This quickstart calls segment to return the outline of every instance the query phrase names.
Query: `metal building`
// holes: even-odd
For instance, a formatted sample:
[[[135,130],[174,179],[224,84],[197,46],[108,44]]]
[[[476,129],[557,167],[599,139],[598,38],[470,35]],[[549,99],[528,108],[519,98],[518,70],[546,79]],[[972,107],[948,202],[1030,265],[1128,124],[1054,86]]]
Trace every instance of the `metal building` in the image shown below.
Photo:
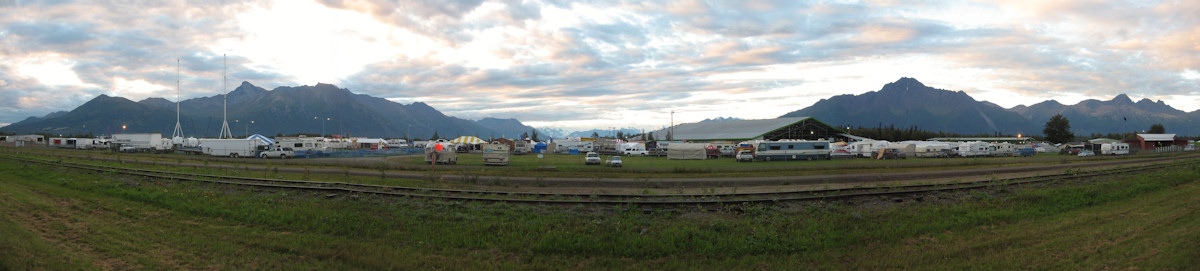
[[[770,141],[783,140],[820,140],[843,141],[852,136],[841,129],[831,126],[811,117],[791,117],[787,118],[751,120],[715,121],[706,122],[681,124],[652,132],[655,140],[687,141],[692,142],[729,141],[735,142],[755,140],[766,140]]]

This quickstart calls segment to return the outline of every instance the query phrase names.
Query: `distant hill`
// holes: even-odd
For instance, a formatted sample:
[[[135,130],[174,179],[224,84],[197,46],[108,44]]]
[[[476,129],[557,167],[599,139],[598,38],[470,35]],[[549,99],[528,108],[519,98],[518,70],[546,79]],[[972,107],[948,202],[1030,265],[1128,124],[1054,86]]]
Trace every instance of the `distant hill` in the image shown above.
[[[535,128],[530,126],[525,125],[516,119],[486,118],[476,121],[476,123],[495,132],[492,134],[480,135],[483,139],[494,138],[517,138],[524,134],[531,134]],[[548,136],[542,131],[538,129],[539,139],[544,138]]]
[[[269,135],[302,133],[319,134],[340,134],[348,136],[409,138],[428,139],[436,132],[441,138],[452,138],[462,135],[488,137],[492,134],[500,135],[528,127],[515,120],[483,121],[494,128],[490,128],[478,122],[448,116],[422,102],[405,105],[380,98],[359,94],[328,84],[319,84],[314,86],[282,87],[268,91],[244,81],[239,87],[228,94],[228,121],[233,135],[241,137],[248,133]],[[32,117],[0,129],[12,133],[27,133],[98,134],[119,133],[122,125],[127,127],[125,132],[159,132],[169,137],[175,125],[176,104],[163,98],[149,98],[137,103],[124,98],[101,95],[75,109],[64,113],[56,112],[40,118]],[[191,137],[218,137],[221,125],[223,96],[215,96],[189,99],[180,103],[180,117],[185,135]]]
[[[1173,108],[1160,101],[1156,102],[1144,99],[1135,103],[1122,93],[1110,101],[1087,100],[1070,106],[1051,100],[1028,106],[1022,105],[1007,109],[988,102],[977,101],[962,91],[950,91],[928,87],[913,78],[901,78],[895,82],[887,84],[877,91],[856,95],[841,95],[821,100],[811,106],[785,114],[780,117],[812,116],[830,125],[858,127],[893,126],[900,128],[916,127],[924,130],[971,134],[992,134],[998,132],[1005,134],[1040,134],[1045,124],[1053,115],[1061,113],[1069,120],[1073,131],[1081,135],[1116,133],[1124,131],[1143,131],[1155,123],[1163,123],[1169,133],[1189,133],[1189,119],[1200,119],[1200,111],[1188,113]],[[1199,126],[1190,133],[1200,132]]]
[[[809,107],[785,114],[780,117],[790,117],[811,116],[828,124],[838,126],[864,127],[891,126],[906,128],[915,126],[924,130],[975,134],[1010,133],[1041,131],[1040,127],[1033,125],[1028,119],[992,103],[977,101],[962,91],[955,92],[928,87],[913,78],[902,78],[895,82],[887,84],[878,91],[855,95],[841,95],[821,100]]]

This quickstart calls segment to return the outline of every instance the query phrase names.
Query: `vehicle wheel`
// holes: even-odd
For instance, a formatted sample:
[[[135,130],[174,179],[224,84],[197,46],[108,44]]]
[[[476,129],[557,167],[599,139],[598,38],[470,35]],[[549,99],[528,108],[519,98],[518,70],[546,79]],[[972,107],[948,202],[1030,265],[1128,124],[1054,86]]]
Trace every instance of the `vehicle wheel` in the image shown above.
[[[260,158],[265,159],[269,158],[268,157],[267,154],[262,154],[261,153]]]
[[[808,156],[805,158],[809,161],[813,161],[814,160],[812,156]]]
[[[288,157],[284,154],[281,154],[279,158],[281,159],[285,159]]]
[[[239,155],[236,153],[231,153],[230,156],[232,158],[239,158]]]
[[[771,161],[771,157],[764,157],[764,159],[763,160],[767,162],[770,162]]]

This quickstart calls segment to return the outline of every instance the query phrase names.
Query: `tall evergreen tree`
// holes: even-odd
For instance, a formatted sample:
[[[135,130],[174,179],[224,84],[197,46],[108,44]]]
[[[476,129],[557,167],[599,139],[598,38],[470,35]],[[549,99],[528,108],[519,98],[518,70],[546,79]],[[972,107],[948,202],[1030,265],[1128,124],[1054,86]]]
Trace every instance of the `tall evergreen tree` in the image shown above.
[[[1162,134],[1166,133],[1164,125],[1160,123],[1156,123],[1151,126],[1147,132],[1147,133],[1152,134]]]
[[[1060,114],[1057,114],[1051,118],[1045,125],[1043,132],[1047,141],[1055,143],[1066,143],[1074,138],[1073,132],[1070,132],[1070,125],[1069,120]]]

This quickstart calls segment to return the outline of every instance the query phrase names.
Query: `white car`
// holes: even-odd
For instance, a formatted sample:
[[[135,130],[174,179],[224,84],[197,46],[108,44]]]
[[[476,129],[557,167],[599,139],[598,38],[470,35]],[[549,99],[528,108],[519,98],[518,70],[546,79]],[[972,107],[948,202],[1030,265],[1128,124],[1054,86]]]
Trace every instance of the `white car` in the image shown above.
[[[601,158],[597,153],[593,152],[587,152],[585,156],[585,164],[588,165],[598,165],[602,162]]]
[[[276,146],[278,147],[261,152],[260,155],[261,158],[278,158],[285,159],[290,157],[294,157],[294,152],[292,148],[288,147],[280,147]]]
[[[736,161],[741,162],[748,162],[753,161],[754,157],[754,155],[752,151],[746,150],[741,150],[743,151],[738,151],[735,156]]]
[[[606,162],[607,166],[614,167],[622,167],[623,165],[622,160],[620,156],[610,156]]]

